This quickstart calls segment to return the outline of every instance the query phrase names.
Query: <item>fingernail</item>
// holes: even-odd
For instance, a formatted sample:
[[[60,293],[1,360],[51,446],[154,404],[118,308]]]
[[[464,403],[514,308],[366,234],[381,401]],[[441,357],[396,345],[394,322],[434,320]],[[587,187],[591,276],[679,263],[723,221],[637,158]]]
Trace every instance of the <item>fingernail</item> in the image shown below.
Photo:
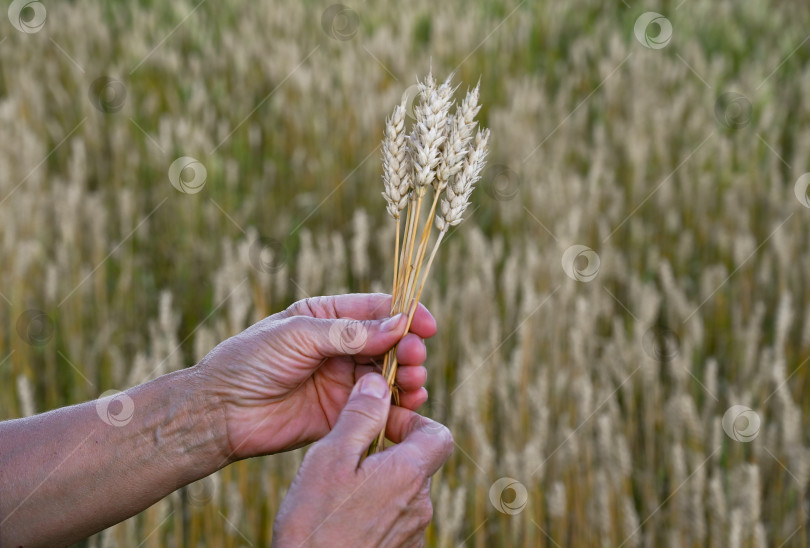
[[[394,329],[398,326],[400,319],[404,314],[400,313],[391,317],[383,322],[380,327],[382,331],[386,332],[395,330]]]
[[[388,386],[384,378],[376,374],[367,374],[361,378],[359,391],[360,393],[378,398],[382,398],[387,396],[389,392],[388,390]]]

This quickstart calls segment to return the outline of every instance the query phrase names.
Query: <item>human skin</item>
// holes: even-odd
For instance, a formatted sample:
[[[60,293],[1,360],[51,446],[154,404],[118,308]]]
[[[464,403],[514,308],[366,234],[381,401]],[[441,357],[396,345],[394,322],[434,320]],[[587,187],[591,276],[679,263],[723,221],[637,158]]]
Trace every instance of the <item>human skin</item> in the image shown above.
[[[430,478],[453,452],[452,436],[445,427],[403,408],[390,407],[388,387],[384,379],[375,373],[362,378],[332,431],[308,452],[291,487],[280,508],[274,527],[274,548],[306,546],[399,547],[418,547],[423,545],[425,529],[431,521],[433,511],[430,499]],[[369,443],[387,422],[387,436],[399,444],[362,460]]]
[[[435,320],[420,304],[407,335],[405,316],[388,317],[391,296],[380,294],[357,294],[305,299],[222,342],[194,367],[183,369],[129,389],[115,401],[99,399],[26,418],[0,422],[0,546],[66,546],[140,512],[173,491],[238,460],[290,450],[320,440],[309,451],[279,513],[274,544],[322,546],[320,533],[302,540],[299,527],[319,518],[318,531],[332,534],[336,516],[352,515],[353,531],[373,540],[368,531],[383,526],[390,532],[374,546],[419,546],[430,515],[429,478],[452,452],[452,438],[447,429],[412,412],[427,400],[424,339],[436,334]],[[398,343],[400,404],[389,413],[390,397],[383,379],[375,373],[368,384],[379,381],[387,391],[379,397],[361,393],[357,380],[375,370],[386,351]],[[387,423],[387,437],[399,444],[360,462],[361,449]],[[353,480],[355,491],[365,493],[361,498],[344,492]],[[366,514],[367,496],[373,496],[374,515]],[[350,531],[339,531],[350,545],[364,545],[349,540]],[[132,404],[129,416],[123,410],[127,399]],[[390,517],[380,522],[381,513]]]

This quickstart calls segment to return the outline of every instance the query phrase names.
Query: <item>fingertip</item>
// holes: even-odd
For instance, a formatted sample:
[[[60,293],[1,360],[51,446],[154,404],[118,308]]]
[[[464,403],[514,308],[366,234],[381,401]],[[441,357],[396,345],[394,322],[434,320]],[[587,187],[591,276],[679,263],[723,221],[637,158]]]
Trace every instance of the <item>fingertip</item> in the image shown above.
[[[403,391],[408,392],[417,390],[423,387],[427,379],[427,371],[425,367],[421,365],[400,365],[397,370],[396,379],[397,384]]]
[[[362,376],[356,384],[353,394],[356,393],[374,397],[380,399],[389,397],[389,387],[384,377],[376,372],[371,372]]]
[[[396,344],[404,336],[407,323],[407,317],[404,313],[400,313],[393,316],[363,323],[364,329],[364,333],[362,337],[363,347],[358,353],[368,356],[377,356],[386,352]]]
[[[399,364],[406,365],[420,365],[425,361],[427,354],[427,350],[422,338],[414,333],[408,333],[399,342],[397,348],[397,360]]]
[[[420,303],[415,313],[410,329],[410,331],[424,338],[429,338],[434,336],[438,332],[437,323],[434,317],[425,306]]]
[[[415,411],[427,401],[429,396],[426,388],[422,387],[416,390],[405,392],[400,395],[400,406],[410,410]]]
[[[391,406],[386,426],[386,437],[394,443],[401,443],[414,428],[418,423],[420,416],[412,410],[398,406]]]

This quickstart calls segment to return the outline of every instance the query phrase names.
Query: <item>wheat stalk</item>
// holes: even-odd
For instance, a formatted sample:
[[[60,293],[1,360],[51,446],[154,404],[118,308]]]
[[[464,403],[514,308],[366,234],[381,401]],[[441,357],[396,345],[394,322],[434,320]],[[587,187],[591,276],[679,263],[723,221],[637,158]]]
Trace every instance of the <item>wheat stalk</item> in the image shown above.
[[[398,282],[399,256],[401,212],[409,202],[409,194],[411,190],[411,162],[407,152],[405,126],[405,99],[402,104],[396,107],[393,114],[386,122],[385,135],[383,142],[383,174],[384,190],[382,194],[387,203],[387,211],[396,221],[395,260],[393,286],[396,287]]]
[[[479,179],[486,160],[489,129],[476,131],[477,123],[475,118],[479,111],[479,85],[469,91],[452,115],[453,95],[457,88],[452,86],[452,74],[439,86],[430,73],[418,86],[421,102],[414,107],[415,122],[409,135],[405,133],[405,103],[398,105],[386,123],[383,142],[383,196],[387,203],[387,211],[396,222],[395,251],[391,314],[408,313],[406,333],[410,326],[438,249],[449,228],[459,224],[468,205],[472,190]],[[395,385],[397,365],[395,346],[385,356],[382,372],[392,391],[395,403],[399,404],[399,395]],[[369,454],[382,450],[384,443],[384,430],[369,448]],[[434,224],[439,231],[426,264],[425,260]],[[426,218],[422,220],[422,209],[427,198],[431,204]],[[401,245],[402,211],[407,208]],[[433,196],[426,198],[432,190]]]

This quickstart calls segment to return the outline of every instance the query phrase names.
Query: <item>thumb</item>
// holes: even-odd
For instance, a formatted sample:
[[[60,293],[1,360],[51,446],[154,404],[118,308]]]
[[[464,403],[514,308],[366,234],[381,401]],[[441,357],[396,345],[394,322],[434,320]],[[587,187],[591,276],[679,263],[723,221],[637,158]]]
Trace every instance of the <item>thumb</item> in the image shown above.
[[[382,376],[376,373],[370,373],[363,376],[354,387],[345,406],[341,412],[337,422],[328,435],[324,437],[324,442],[337,448],[337,454],[346,456],[359,461],[379,432],[385,428],[390,407],[390,394],[387,382]]]

